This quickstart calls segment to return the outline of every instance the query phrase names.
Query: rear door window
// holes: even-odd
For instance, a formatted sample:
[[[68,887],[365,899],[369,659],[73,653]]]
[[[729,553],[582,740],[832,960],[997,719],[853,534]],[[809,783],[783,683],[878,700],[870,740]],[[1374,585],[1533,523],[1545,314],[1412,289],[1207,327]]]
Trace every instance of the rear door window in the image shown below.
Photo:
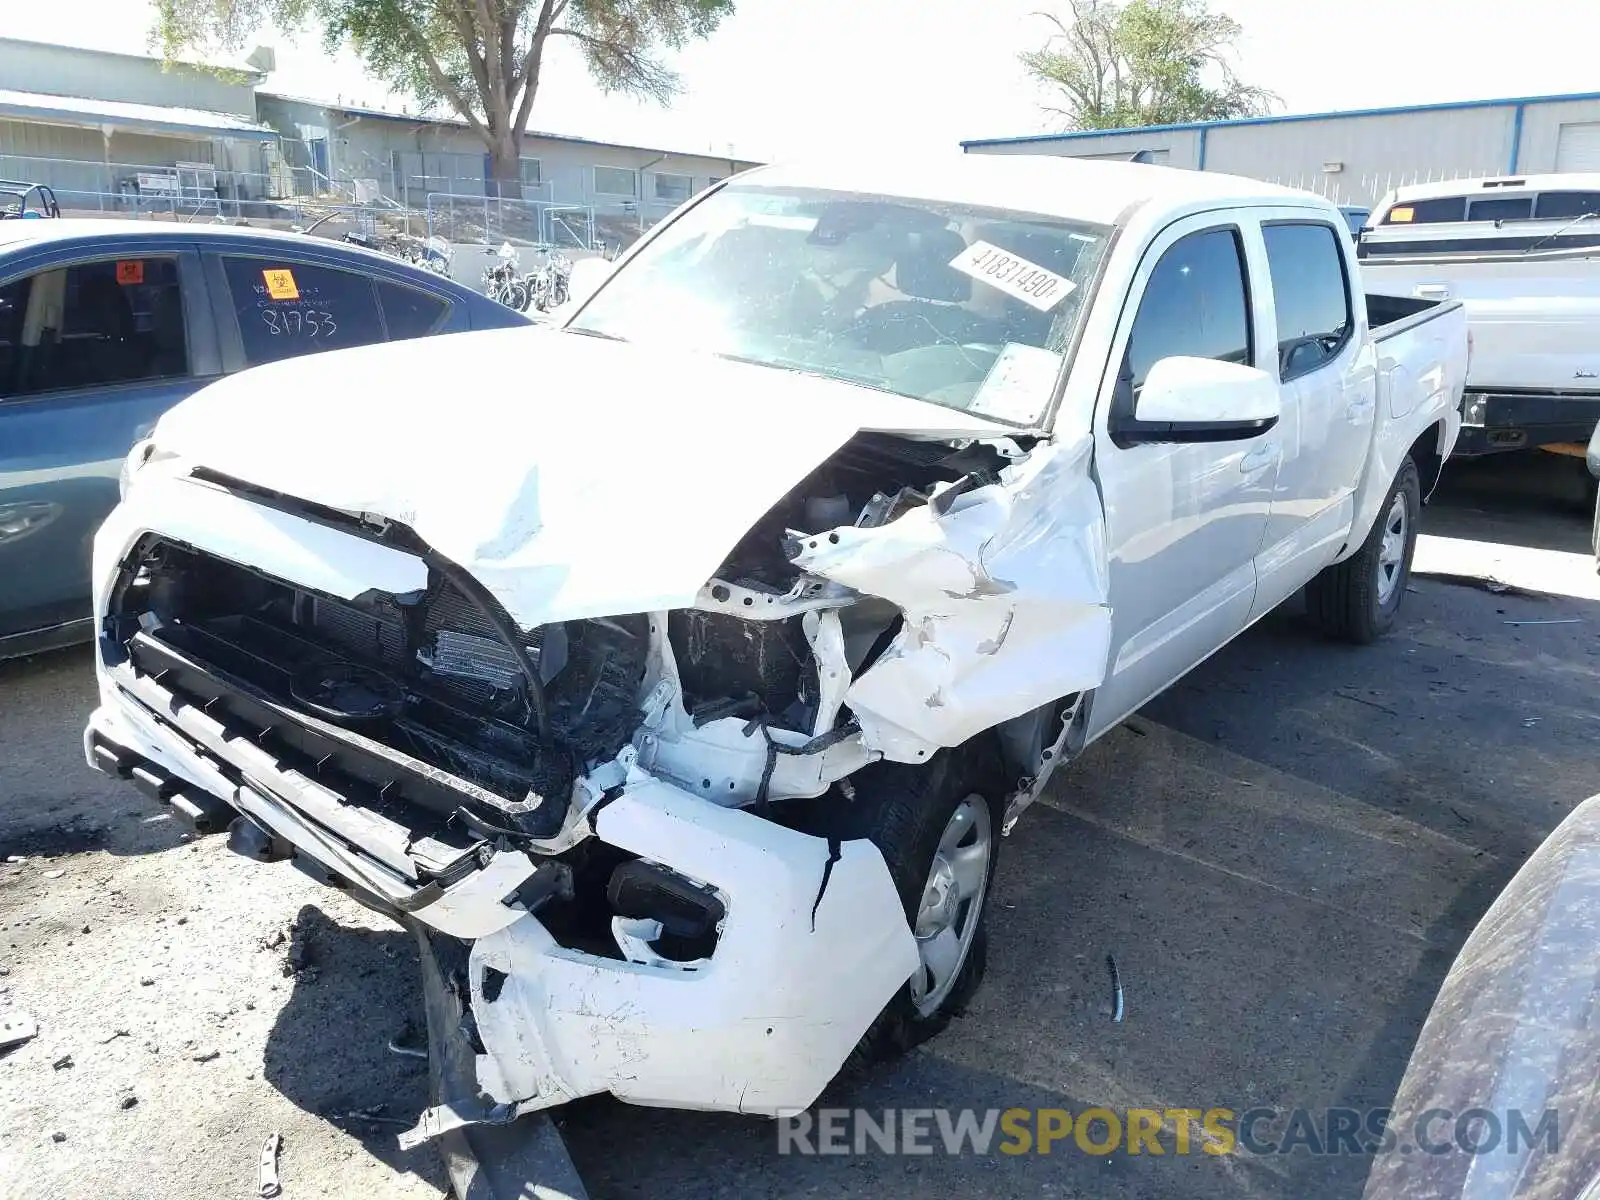
[[[373,282],[369,277],[349,271],[287,258],[223,256],[222,263],[238,323],[247,365],[255,365],[321,351],[375,343],[386,339]]]
[[[176,258],[161,255],[102,260],[51,268],[0,286],[0,398],[113,386],[189,375],[188,344]]]
[[[443,298],[409,286],[381,281],[377,286],[390,341],[427,335],[438,328],[450,306]]]
[[[1298,224],[1264,225],[1263,232],[1274,296],[1281,379],[1286,382],[1309,372],[1336,357],[1346,343],[1354,326],[1350,296],[1336,231],[1326,224]]]

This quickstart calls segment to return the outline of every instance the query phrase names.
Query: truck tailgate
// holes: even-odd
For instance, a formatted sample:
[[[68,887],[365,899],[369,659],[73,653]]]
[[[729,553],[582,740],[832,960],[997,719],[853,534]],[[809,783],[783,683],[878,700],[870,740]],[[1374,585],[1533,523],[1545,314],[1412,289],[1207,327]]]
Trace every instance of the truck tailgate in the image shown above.
[[[1553,393],[1586,392],[1600,394],[1600,265],[1588,258],[1552,258],[1541,256],[1517,260],[1445,257],[1435,260],[1385,262],[1368,258],[1361,264],[1365,287],[1395,296],[1459,300],[1465,307],[1474,349],[1469,386],[1473,391],[1494,390]]]

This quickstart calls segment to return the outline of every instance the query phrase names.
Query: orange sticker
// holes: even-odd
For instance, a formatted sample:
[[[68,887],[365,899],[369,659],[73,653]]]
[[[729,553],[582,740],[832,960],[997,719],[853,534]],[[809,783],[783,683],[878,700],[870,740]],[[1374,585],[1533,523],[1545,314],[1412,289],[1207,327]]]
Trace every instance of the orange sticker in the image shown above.
[[[144,263],[140,260],[117,261],[116,268],[116,280],[119,285],[138,285],[144,283]]]
[[[268,295],[272,300],[299,300],[300,294],[293,273],[288,269],[269,269],[262,272]]]
[[[1414,220],[1414,209],[1408,206],[1392,208],[1388,216],[1388,221],[1392,223],[1408,223]]]

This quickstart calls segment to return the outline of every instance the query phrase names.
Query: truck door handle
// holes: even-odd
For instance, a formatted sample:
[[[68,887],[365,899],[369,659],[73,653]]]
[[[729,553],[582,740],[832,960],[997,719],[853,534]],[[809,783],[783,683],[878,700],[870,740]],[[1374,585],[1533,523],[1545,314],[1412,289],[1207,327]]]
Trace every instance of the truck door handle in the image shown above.
[[[1375,397],[1365,397],[1350,402],[1347,406],[1346,417],[1350,424],[1365,424],[1375,408]]]
[[[1271,466],[1278,459],[1279,447],[1273,443],[1257,447],[1244,455],[1240,462],[1240,472],[1247,475],[1257,473]]]
[[[1448,285],[1440,283],[1420,284],[1414,287],[1414,297],[1424,299],[1436,299],[1440,300],[1449,298],[1449,289]]]

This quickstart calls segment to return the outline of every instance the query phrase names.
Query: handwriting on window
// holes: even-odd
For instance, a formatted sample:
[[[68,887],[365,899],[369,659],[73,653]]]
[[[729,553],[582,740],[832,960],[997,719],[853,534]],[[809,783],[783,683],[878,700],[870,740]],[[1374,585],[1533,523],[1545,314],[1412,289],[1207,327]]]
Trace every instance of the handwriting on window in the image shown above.
[[[295,339],[324,340],[333,338],[341,327],[330,309],[332,301],[322,297],[323,288],[292,280],[287,270],[263,274],[290,277],[289,283],[278,283],[275,290],[271,278],[264,284],[254,285],[257,313],[269,336]]]
[[[260,316],[271,336],[302,337],[313,339],[334,337],[339,327],[331,312],[322,309],[286,306],[260,309]]]

